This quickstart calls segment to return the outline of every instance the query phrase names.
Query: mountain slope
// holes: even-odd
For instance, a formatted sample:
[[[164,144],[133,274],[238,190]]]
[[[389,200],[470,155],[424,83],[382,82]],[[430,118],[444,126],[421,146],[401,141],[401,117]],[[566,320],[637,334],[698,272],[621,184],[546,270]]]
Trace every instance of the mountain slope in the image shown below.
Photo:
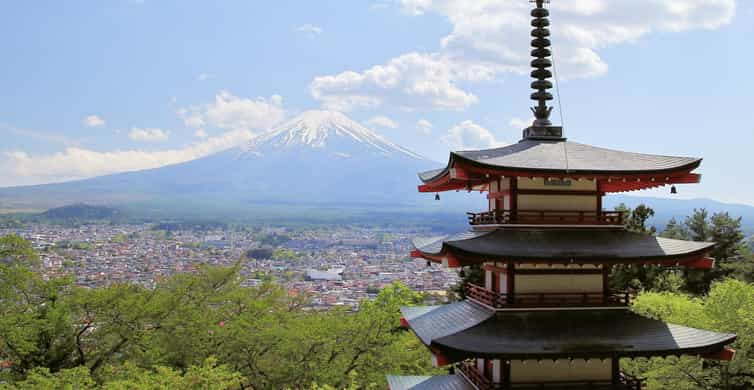
[[[416,193],[417,179],[415,173],[438,165],[394,143],[337,112],[309,111],[254,139],[246,145],[185,163],[149,170],[125,173],[66,183],[5,189],[0,189],[0,206],[48,208],[81,202],[112,205],[137,204],[175,207],[182,204],[191,207],[238,208],[260,203],[339,205],[410,205],[427,198]]]

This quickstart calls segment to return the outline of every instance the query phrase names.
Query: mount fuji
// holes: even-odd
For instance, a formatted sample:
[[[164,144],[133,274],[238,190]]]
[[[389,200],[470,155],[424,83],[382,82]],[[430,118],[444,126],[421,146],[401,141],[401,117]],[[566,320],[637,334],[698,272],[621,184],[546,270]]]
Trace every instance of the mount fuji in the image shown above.
[[[255,138],[245,145],[184,163],[148,170],[124,173],[65,183],[0,189],[0,207],[49,208],[74,203],[87,203],[119,206],[140,205],[154,208],[188,206],[192,209],[242,209],[251,205],[278,204],[321,206],[350,206],[413,205],[420,201],[426,202],[428,197],[417,193],[417,172],[441,165],[396,144],[338,112],[326,111],[308,111]]]

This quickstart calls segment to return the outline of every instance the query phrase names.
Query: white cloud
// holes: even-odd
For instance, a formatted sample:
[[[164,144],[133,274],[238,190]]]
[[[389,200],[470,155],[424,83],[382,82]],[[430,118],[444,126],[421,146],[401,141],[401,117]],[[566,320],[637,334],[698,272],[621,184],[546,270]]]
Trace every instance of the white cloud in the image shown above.
[[[470,120],[467,120],[448,130],[447,134],[441,137],[441,141],[447,145],[453,150],[461,150],[482,149],[503,146],[505,143],[499,142],[491,131],[477,124]]]
[[[384,116],[376,116],[366,121],[366,125],[374,127],[379,127],[395,129],[401,126],[397,122],[388,117]]]
[[[69,147],[58,153],[33,155],[23,151],[13,151],[0,154],[0,171],[5,172],[2,185],[26,185],[73,180],[121,172],[148,169],[189,161],[231,148],[249,141],[255,135],[247,130],[232,130],[216,137],[210,137],[200,142],[194,143],[182,148],[156,151],[136,150],[97,151],[79,147]]]
[[[282,121],[285,117],[285,111],[282,106],[283,100],[281,96],[275,94],[269,98],[258,97],[253,99],[234,96],[230,92],[222,90],[218,93],[212,103],[179,109],[178,113],[186,126],[194,129],[209,127],[230,130],[243,130],[254,131],[265,130]]]
[[[100,127],[105,126],[106,123],[105,120],[100,117],[96,115],[90,115],[86,117],[85,117],[82,122],[84,126],[93,128],[94,127]]]
[[[442,56],[421,54],[413,52],[393,59],[386,64],[375,66],[361,73],[350,71],[344,72],[337,75],[316,77],[310,86],[312,96],[329,109],[347,111],[361,107],[379,107],[386,103],[404,110],[413,110],[422,108],[460,110],[478,102],[478,97],[461,89],[454,82],[464,75]]]
[[[169,138],[169,132],[163,130],[158,128],[132,128],[128,135],[129,138],[135,141],[144,142],[158,142],[167,141]]]
[[[407,53],[362,71],[347,70],[338,74],[315,77],[310,86],[312,96],[328,108],[339,110],[366,109],[389,105],[408,110],[428,109],[445,110],[463,110],[479,101],[466,84],[494,80],[504,73],[528,74],[530,58],[530,4],[524,1],[476,0],[395,0],[408,13],[414,15],[434,13],[445,17],[451,25],[451,32],[440,40],[440,50],[429,53]],[[732,22],[736,10],[735,0],[559,0],[552,3],[553,41],[558,74],[564,79],[600,76],[608,71],[608,65],[598,53],[605,48],[637,40],[655,31],[674,32],[696,29],[715,29]]]
[[[566,78],[597,76],[606,72],[608,67],[597,52],[606,47],[636,40],[654,31],[667,31],[674,32],[695,29],[715,29],[732,22],[736,8],[735,0],[642,0],[620,1],[598,0],[559,0],[551,4],[554,51],[561,75]],[[452,32],[441,40],[442,53],[454,59],[485,66],[496,72],[505,71],[524,72],[528,71],[530,18],[528,10],[531,6],[528,2],[488,0],[476,0],[472,2],[461,0],[399,0],[407,12],[417,14],[432,12],[445,16],[452,25]]]
[[[431,134],[433,128],[433,124],[429,121],[425,119],[419,119],[421,120],[417,121],[416,127],[419,132],[426,135]]]
[[[205,81],[213,77],[211,74],[205,73],[200,73],[196,78],[197,81]]]
[[[201,129],[197,129],[194,133],[195,137],[203,139],[207,138],[209,136],[207,132],[203,129],[199,128]]]
[[[305,34],[308,38],[313,38],[323,33],[323,29],[319,26],[314,25],[310,24],[306,24],[299,26],[294,30],[296,31]]]

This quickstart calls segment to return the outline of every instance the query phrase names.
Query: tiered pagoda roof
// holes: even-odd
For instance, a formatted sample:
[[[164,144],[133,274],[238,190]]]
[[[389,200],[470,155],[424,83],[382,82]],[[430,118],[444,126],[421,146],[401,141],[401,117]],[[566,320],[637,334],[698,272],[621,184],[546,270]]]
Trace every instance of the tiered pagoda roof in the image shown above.
[[[735,341],[736,335],[708,331],[670,324],[640,316],[627,310],[520,310],[497,312],[472,301],[463,302],[428,308],[403,308],[403,315],[408,325],[422,341],[426,345],[437,354],[443,356],[443,363],[450,364],[472,358],[513,359],[594,359],[620,357],[645,357],[689,354],[704,355],[719,352],[726,345]]]
[[[431,351],[436,367],[453,367],[450,375],[435,377],[388,377],[390,390],[427,389],[611,389],[640,390],[643,382],[620,371],[620,358],[693,355],[720,360],[731,360],[736,352],[726,346],[736,341],[736,335],[670,324],[630,312],[631,292],[611,290],[609,279],[611,268],[618,265],[638,266],[650,264],[706,269],[713,268],[714,260],[709,257],[716,244],[671,239],[628,231],[623,213],[602,210],[604,194],[653,188],[669,185],[698,183],[702,176],[694,172],[701,164],[702,159],[624,152],[572,142],[563,137],[563,128],[550,122],[551,56],[547,0],[534,0],[536,7],[532,12],[532,81],[535,120],[517,144],[493,149],[452,152],[445,168],[420,173],[419,192],[468,191],[488,192],[489,211],[468,214],[472,230],[456,235],[415,240],[412,256],[454,267],[480,265],[484,273],[484,286],[465,284],[466,300],[446,305],[402,308],[401,326],[411,329]],[[565,360],[569,370],[553,369],[559,361]],[[549,370],[529,366],[548,363]],[[598,364],[589,365],[589,359],[598,359]]]
[[[415,249],[412,256],[440,262],[447,260],[446,266],[456,267],[477,264],[490,260],[522,262],[544,264],[648,264],[683,265],[701,268],[710,268],[712,264],[708,256],[716,244],[705,242],[695,242],[658,237],[629,231],[623,228],[582,229],[576,228],[517,228],[500,228],[489,231],[471,231],[448,237],[414,240]]]
[[[453,390],[478,390],[465,379],[459,376],[453,375],[431,376],[387,376],[388,388],[391,390]]]
[[[644,189],[671,184],[682,184],[699,183],[701,176],[691,172],[701,164],[702,159],[698,158],[665,156],[618,151],[568,141],[563,138],[542,138],[534,137],[524,139],[516,144],[499,148],[483,150],[451,152],[447,167],[421,173],[419,177],[424,184],[418,187],[421,192],[438,192],[463,189],[468,189],[469,185],[476,186],[489,181],[489,176],[518,177],[564,177],[577,179],[600,180],[602,192],[618,192]]]

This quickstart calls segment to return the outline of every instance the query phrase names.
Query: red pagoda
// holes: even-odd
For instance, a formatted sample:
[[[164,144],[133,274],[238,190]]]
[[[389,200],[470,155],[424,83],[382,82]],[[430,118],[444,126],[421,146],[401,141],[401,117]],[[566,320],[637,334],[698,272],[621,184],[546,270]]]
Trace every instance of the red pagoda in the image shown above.
[[[680,241],[631,232],[625,228],[625,216],[616,211],[603,211],[602,200],[605,194],[700,182],[701,175],[694,173],[702,159],[630,153],[571,142],[564,137],[563,129],[549,121],[552,82],[549,22],[545,0],[537,0],[532,13],[533,99],[539,103],[532,110],[536,119],[518,144],[494,149],[452,152],[447,167],[420,174],[419,192],[436,193],[455,190],[486,192],[490,207],[487,212],[469,213],[470,231],[451,237],[415,240],[412,256],[454,268],[478,265],[484,270],[484,286],[467,284],[465,301],[439,306],[402,308],[402,325],[411,329],[431,351],[435,367],[449,367],[451,375],[432,377],[387,377],[390,390],[430,389],[642,389],[641,381],[620,372],[620,358],[696,355],[709,359],[731,360],[735,351],[727,347],[737,336],[669,324],[631,313],[629,293],[609,289],[610,267],[654,265],[708,269],[715,264],[709,255],[715,243]]]

